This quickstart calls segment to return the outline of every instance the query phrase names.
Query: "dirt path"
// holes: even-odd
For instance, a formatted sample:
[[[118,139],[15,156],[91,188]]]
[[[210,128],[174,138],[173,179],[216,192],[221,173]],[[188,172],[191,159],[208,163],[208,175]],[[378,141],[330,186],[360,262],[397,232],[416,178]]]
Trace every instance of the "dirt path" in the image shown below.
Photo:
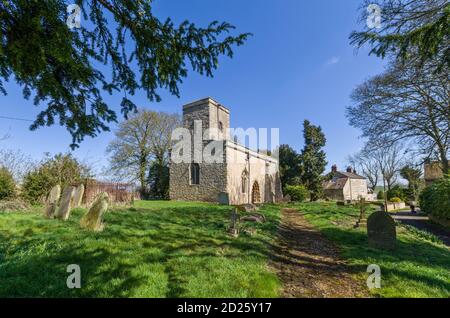
[[[273,258],[273,266],[283,284],[282,297],[292,298],[309,297],[319,298],[328,297],[367,297],[365,282],[358,282],[351,275],[350,268],[340,259],[337,248],[308,223],[296,209],[283,209],[278,241]]]

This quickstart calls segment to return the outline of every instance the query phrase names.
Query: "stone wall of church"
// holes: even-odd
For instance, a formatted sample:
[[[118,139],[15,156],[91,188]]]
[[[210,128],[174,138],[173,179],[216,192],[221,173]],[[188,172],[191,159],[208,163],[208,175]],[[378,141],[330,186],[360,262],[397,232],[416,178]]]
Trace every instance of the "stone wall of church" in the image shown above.
[[[272,202],[280,198],[281,186],[278,186],[277,181],[279,184],[278,166],[277,161],[267,156],[245,148],[230,141],[226,143],[227,177],[227,186],[230,203],[235,205],[239,204],[252,203],[252,192],[256,182],[258,184],[259,192],[259,202]],[[244,173],[247,177],[247,181],[243,185],[243,177]]]
[[[210,98],[202,100],[183,106],[183,126],[191,130],[191,149],[184,149],[180,152],[179,144],[174,145],[171,159],[181,154],[193,154],[184,159],[184,163],[177,163],[171,160],[170,169],[170,184],[169,195],[171,200],[219,202],[219,194],[228,194],[229,204],[241,204],[253,202],[256,197],[256,202],[272,202],[281,198],[281,185],[278,172],[278,162],[270,157],[248,149],[231,141],[227,133],[230,126],[230,119],[229,110]],[[191,184],[191,169],[192,162],[198,162],[200,170],[199,184]],[[214,158],[220,158],[219,162],[204,161],[205,152],[217,154]],[[197,141],[193,138],[193,129],[204,135],[204,140]],[[244,190],[242,186],[242,171],[248,171],[248,179]],[[194,121],[202,121],[203,132],[198,131],[199,127],[194,125]],[[211,139],[220,144],[215,150],[211,149]],[[252,198],[252,190],[258,188],[257,195]],[[205,134],[205,130],[209,128],[209,134]]]
[[[191,184],[190,175],[190,164],[186,163],[178,163],[180,164],[171,163],[170,168],[170,186],[169,195],[171,200],[188,201],[196,201],[217,202],[218,200],[219,193],[226,192],[227,188],[226,171],[226,163],[200,163],[200,181],[198,185]]]

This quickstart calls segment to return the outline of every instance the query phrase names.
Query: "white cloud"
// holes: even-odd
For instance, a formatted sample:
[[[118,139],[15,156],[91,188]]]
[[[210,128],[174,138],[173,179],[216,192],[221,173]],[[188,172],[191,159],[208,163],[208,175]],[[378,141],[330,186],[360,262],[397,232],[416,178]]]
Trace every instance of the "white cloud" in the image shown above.
[[[325,66],[328,66],[333,65],[339,63],[340,59],[340,57],[337,57],[335,56],[326,61]]]

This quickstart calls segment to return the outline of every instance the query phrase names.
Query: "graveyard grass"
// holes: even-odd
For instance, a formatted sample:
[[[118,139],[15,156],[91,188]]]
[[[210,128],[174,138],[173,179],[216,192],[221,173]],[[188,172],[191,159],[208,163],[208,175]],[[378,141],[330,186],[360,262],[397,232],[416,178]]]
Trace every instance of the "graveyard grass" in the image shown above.
[[[250,225],[258,229],[254,236],[242,235],[237,239],[230,238],[225,232],[230,222],[231,208],[203,203],[155,202],[137,201],[134,208],[115,208],[105,215],[106,230],[97,234],[80,228],[79,222],[86,210],[74,208],[68,221],[43,219],[41,207],[28,212],[0,213],[0,297],[277,297],[280,286],[277,276],[268,268],[267,262],[271,244],[274,240],[279,219],[279,207],[266,206],[263,211],[269,222]],[[71,274],[66,272],[68,264],[78,264],[81,269],[81,289],[69,289],[66,285],[67,277]]]
[[[354,270],[356,278],[366,281],[369,274],[365,272],[369,264],[378,264],[381,269],[381,289],[373,289],[371,293],[373,297],[450,297],[450,249],[444,245],[436,237],[425,232],[419,231],[413,228],[397,225],[397,248],[391,252],[368,247],[366,228],[352,229],[359,214],[359,209],[352,207],[338,207],[335,202],[313,204],[307,203],[294,205],[307,220],[338,246],[342,255]],[[371,212],[376,209],[372,207]]]
[[[79,221],[86,210],[74,209],[68,221],[49,220],[42,217],[42,208],[35,207],[29,212],[0,213],[0,297],[276,297],[280,295],[281,284],[268,265],[271,247],[274,242],[280,218],[280,206],[267,205],[259,211],[266,215],[268,222],[249,226],[257,228],[257,234],[252,236],[243,234],[237,239],[230,238],[225,232],[230,220],[231,208],[203,203],[159,202],[137,201],[134,208],[114,208],[105,215],[106,226],[104,232],[94,233],[80,228]],[[450,250],[432,237],[401,226],[397,227],[398,239],[397,251],[389,252],[368,247],[365,229],[352,229],[359,213],[356,207],[337,207],[335,203],[307,203],[288,205],[289,208],[297,208],[302,215],[338,247],[352,269],[356,279],[367,280],[366,268],[370,264],[377,264],[381,267],[382,289],[371,290],[374,297],[450,297]],[[69,264],[78,264],[81,268],[81,289],[68,289],[65,282],[69,274],[65,270]]]

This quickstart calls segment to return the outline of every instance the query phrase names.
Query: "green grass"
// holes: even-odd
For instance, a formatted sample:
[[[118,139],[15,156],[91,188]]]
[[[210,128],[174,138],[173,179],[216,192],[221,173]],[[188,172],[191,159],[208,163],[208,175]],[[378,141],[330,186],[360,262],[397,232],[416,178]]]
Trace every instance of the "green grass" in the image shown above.
[[[133,209],[115,208],[105,216],[106,227],[102,233],[93,233],[79,228],[79,221],[85,210],[76,208],[67,222],[44,219],[36,208],[28,212],[0,213],[0,297],[278,297],[280,284],[275,274],[270,271],[267,264],[270,246],[274,239],[279,221],[279,207],[267,206],[260,211],[267,216],[268,223],[251,225],[258,230],[254,236],[242,235],[237,239],[232,239],[226,234],[231,208],[202,203],[154,202],[138,201]],[[69,264],[78,264],[81,269],[81,289],[69,289],[66,285],[68,274],[66,270]]]
[[[357,279],[367,280],[366,268],[370,264],[378,264],[381,269],[381,289],[372,289],[372,295],[378,297],[450,297],[450,249],[437,240],[433,239],[433,235],[425,235],[421,231],[417,231],[401,226],[397,227],[398,244],[396,250],[391,252],[368,247],[366,228],[358,229],[352,228],[356,221],[359,214],[358,209],[353,207],[337,207],[335,203],[305,203],[294,205],[306,218],[310,222],[339,247],[343,255],[355,270]]]
[[[100,233],[93,233],[79,228],[79,221],[85,210],[76,208],[68,221],[48,220],[41,217],[41,208],[33,207],[28,212],[0,213],[0,297],[278,297],[280,289],[280,282],[268,266],[271,245],[274,241],[279,220],[280,207],[268,205],[261,209],[269,221],[263,224],[251,224],[258,232],[252,236],[243,234],[237,239],[232,239],[226,234],[231,208],[203,203],[161,202],[138,201],[133,209],[114,208],[105,215],[106,229]],[[382,288],[372,291],[374,296],[387,297],[450,297],[450,250],[431,235],[403,226],[398,226],[398,248],[392,252],[369,248],[365,229],[352,229],[359,213],[356,207],[337,207],[335,203],[305,203],[294,205],[308,220],[338,246],[350,265],[355,271],[355,278],[367,280],[366,268],[370,264],[379,264],[382,272]],[[78,264],[81,268],[82,289],[68,289],[65,282],[69,274],[65,271],[69,264]]]

